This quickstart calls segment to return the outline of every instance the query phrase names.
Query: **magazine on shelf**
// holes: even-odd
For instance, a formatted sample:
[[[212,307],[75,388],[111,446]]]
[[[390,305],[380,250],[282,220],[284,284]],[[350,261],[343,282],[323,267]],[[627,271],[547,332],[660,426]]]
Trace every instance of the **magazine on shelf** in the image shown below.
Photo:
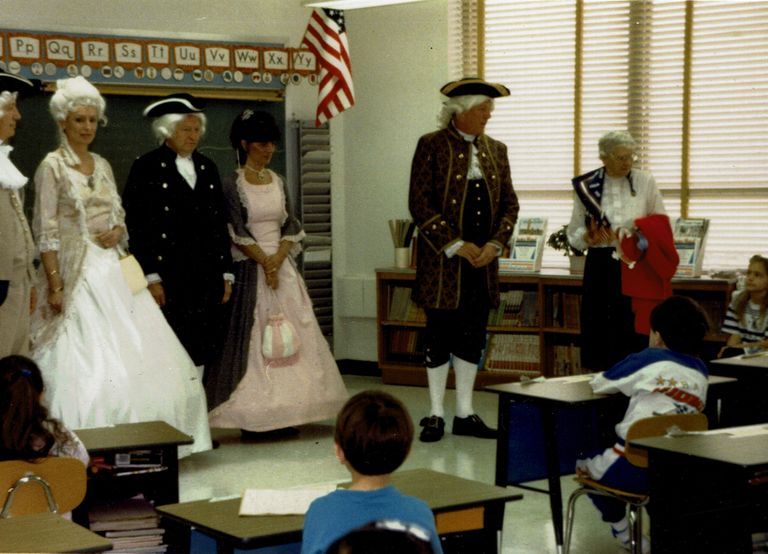
[[[499,271],[503,273],[526,272],[536,272],[540,271],[545,242],[547,219],[539,217],[524,217],[518,219],[510,243],[510,249],[509,258],[499,258]]]
[[[673,229],[675,246],[679,255],[680,261],[675,275],[679,277],[697,277],[701,275],[703,260],[708,228],[709,220],[705,218],[678,218],[674,220]]]

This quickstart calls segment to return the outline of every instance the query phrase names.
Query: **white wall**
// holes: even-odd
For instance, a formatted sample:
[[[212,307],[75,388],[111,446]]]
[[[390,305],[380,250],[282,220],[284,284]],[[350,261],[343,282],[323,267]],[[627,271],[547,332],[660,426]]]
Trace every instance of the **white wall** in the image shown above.
[[[357,105],[332,121],[334,271],[337,306],[335,357],[375,361],[376,357],[374,268],[392,265],[394,251],[386,224],[387,219],[408,217],[407,204],[408,177],[412,153],[419,135],[434,129],[439,103],[438,88],[447,81],[447,1],[433,0],[419,3],[346,12]],[[311,12],[297,0],[0,0],[0,28],[162,37],[211,38],[279,43],[298,47]],[[286,113],[289,118],[314,119],[317,88],[304,84],[287,88]]]

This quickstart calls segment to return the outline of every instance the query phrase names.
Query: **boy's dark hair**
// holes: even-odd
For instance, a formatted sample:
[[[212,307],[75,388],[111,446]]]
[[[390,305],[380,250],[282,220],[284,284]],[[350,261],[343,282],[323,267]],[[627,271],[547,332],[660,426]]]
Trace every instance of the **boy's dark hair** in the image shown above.
[[[710,327],[707,315],[698,303],[688,297],[680,296],[671,296],[660,303],[651,311],[650,322],[651,329],[659,333],[667,348],[671,350],[694,356],[698,356],[701,352],[705,336]]]
[[[413,525],[408,525],[398,521],[380,521],[371,523],[351,531],[339,539],[329,547],[326,554],[433,554],[427,531]]]
[[[382,475],[394,472],[404,461],[409,453],[413,437],[413,425],[408,411],[398,399],[382,391],[363,391],[349,399],[338,415],[335,430],[335,441],[343,451],[347,460],[354,470],[364,475]]]

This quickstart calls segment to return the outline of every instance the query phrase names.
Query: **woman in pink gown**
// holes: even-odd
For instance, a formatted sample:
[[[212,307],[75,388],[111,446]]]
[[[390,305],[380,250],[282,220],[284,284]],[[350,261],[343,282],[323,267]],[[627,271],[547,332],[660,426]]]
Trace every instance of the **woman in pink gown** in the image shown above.
[[[226,343],[219,360],[206,369],[205,385],[209,403],[209,422],[212,427],[239,428],[248,432],[265,432],[333,418],[346,400],[348,395],[329,347],[319,327],[305,285],[292,258],[299,252],[304,233],[291,213],[283,179],[267,168],[280,136],[279,128],[270,114],[249,109],[240,114],[233,123],[229,138],[237,152],[240,166],[232,177],[224,181],[224,191],[228,207],[230,237],[232,241],[235,275]],[[262,334],[270,316],[280,313],[295,327],[300,345],[298,354],[290,359],[277,362],[265,358],[262,353]]]

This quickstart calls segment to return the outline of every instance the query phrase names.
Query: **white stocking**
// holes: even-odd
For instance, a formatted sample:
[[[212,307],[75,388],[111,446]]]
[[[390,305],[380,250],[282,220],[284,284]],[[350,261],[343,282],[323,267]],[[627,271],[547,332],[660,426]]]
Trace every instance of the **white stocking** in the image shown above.
[[[473,404],[472,402],[474,386],[477,370],[477,364],[469,362],[455,356],[453,358],[456,387],[456,417],[464,418],[474,414]]]
[[[431,411],[430,415],[432,415],[444,418],[444,401],[447,379],[449,368],[449,362],[436,367],[427,368],[427,373],[430,397],[431,405]]]

